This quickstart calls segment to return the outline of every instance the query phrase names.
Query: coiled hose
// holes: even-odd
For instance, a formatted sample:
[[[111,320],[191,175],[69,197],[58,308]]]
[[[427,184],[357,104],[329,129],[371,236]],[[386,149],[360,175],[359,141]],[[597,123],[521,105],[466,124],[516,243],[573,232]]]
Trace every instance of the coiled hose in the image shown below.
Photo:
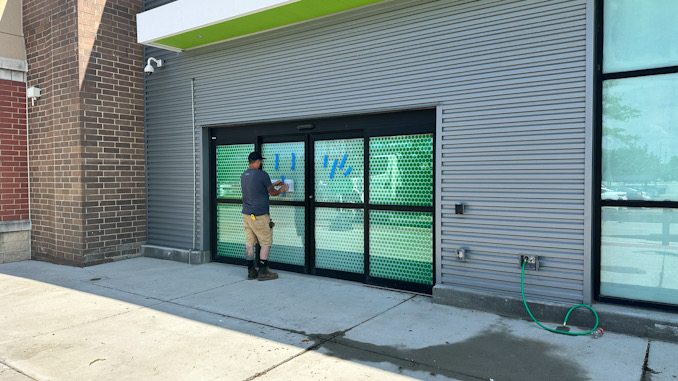
[[[562,331],[555,329],[549,328],[540,323],[533,315],[530,310],[528,306],[525,298],[524,287],[524,280],[526,260],[524,260],[522,265],[521,280],[521,293],[524,304],[526,309],[532,320],[545,330],[556,333],[568,335],[575,336],[587,335],[592,333],[598,328],[599,322],[599,318],[597,313],[590,306],[583,304],[579,304],[572,307],[567,313],[562,326],[566,326],[567,321],[571,313],[576,309],[580,307],[584,307],[590,310],[594,315],[596,320],[595,325],[592,329],[586,332],[580,332],[578,333],[574,332]]]

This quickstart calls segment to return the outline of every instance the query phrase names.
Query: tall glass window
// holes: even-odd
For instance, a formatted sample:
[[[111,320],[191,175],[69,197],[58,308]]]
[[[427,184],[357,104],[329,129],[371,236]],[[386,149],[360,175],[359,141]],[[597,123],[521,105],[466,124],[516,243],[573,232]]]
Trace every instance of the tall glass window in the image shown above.
[[[678,0],[604,0],[603,19],[602,129],[600,178],[601,182],[601,201],[600,274],[599,297],[678,305],[678,271],[676,235],[678,208],[678,41],[675,37],[678,33]]]

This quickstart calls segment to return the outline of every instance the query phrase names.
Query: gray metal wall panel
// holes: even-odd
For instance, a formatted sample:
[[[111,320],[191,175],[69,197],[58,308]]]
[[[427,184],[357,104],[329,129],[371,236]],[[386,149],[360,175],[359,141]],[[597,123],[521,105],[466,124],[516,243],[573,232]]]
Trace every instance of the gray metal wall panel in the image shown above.
[[[586,115],[586,0],[518,0],[412,1],[381,11],[374,7],[360,18],[347,14],[180,53],[167,61],[168,74],[151,85],[148,92],[148,109],[149,159],[163,161],[162,143],[176,149],[175,166],[182,169],[180,184],[191,184],[193,174],[182,171],[191,162],[190,113],[185,107],[184,83],[195,77],[197,126],[220,125],[362,113],[440,105],[442,111],[439,173],[441,208],[441,233],[438,239],[442,254],[440,283],[501,294],[519,295],[518,254],[542,255],[542,270],[528,278],[525,290],[534,297],[554,301],[581,302],[583,289],[585,119]],[[470,260],[464,263],[454,260],[453,249],[467,247]],[[149,238],[160,224],[153,209],[149,214]],[[454,202],[464,202],[468,207],[464,216],[454,215]],[[154,183],[168,178],[149,179],[149,188],[162,188]],[[149,209],[162,203],[159,197]]]
[[[193,196],[195,189],[193,182],[193,174],[195,167],[191,160],[193,153],[191,145],[192,111],[190,78],[183,77],[177,78],[163,74],[165,69],[157,69],[154,74],[146,78],[145,112],[146,122],[147,207],[148,230],[147,235],[147,244],[185,249],[192,249],[193,213]],[[181,55],[160,49],[148,47],[145,50],[146,57],[153,57],[173,62],[180,66]]]

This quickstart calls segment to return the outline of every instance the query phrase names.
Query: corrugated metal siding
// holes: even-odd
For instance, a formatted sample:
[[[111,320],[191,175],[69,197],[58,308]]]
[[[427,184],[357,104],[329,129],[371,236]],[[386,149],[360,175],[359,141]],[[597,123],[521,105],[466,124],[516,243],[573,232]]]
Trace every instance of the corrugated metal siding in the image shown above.
[[[167,62],[168,74],[148,88],[148,135],[158,152],[149,147],[149,159],[163,158],[149,165],[149,190],[157,186],[155,163],[182,170],[170,173],[183,185],[191,181],[190,160],[190,95],[183,89],[193,76],[196,80],[196,117],[198,126],[316,117],[402,109],[443,104],[441,181],[442,185],[442,234],[438,239],[442,247],[442,278],[439,283],[502,294],[519,295],[518,254],[542,255],[542,270],[529,278],[526,288],[531,295],[552,301],[582,301],[584,226],[584,189],[586,0],[505,0],[400,2],[401,7],[382,11],[366,10],[364,18],[342,15],[181,53]],[[169,204],[170,190],[158,200],[149,195],[149,241],[157,239],[161,224],[170,225],[186,217],[185,210],[193,205],[184,197],[181,204]],[[452,259],[452,249],[467,247],[470,259],[463,264]],[[454,202],[465,202],[468,212],[462,216],[453,215]],[[158,147],[162,140],[170,143],[175,152]],[[181,208],[163,215],[157,208]]]
[[[146,122],[147,207],[148,228],[147,244],[186,249],[192,249],[194,179],[193,175],[196,166],[192,163],[193,152],[191,144],[192,138],[192,125],[191,86],[190,77],[177,78],[160,73],[166,69],[157,69],[154,74],[146,78],[145,112]],[[146,57],[150,56],[168,61],[180,62],[180,55],[160,49],[147,47],[145,51]]]

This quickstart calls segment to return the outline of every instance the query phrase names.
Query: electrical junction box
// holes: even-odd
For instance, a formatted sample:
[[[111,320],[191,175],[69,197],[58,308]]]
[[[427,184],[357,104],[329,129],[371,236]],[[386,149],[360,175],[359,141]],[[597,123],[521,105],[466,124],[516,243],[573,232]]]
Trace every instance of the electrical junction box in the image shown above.
[[[27,94],[27,98],[32,99],[40,98],[41,96],[41,89],[37,87],[33,86],[32,86],[28,88],[26,94]]]
[[[522,269],[523,263],[524,261],[525,263],[525,270],[536,271],[540,270],[539,269],[539,257],[534,255],[521,255],[520,258],[520,266]]]
[[[460,203],[456,203],[455,206],[455,214],[464,214],[464,204]]]

